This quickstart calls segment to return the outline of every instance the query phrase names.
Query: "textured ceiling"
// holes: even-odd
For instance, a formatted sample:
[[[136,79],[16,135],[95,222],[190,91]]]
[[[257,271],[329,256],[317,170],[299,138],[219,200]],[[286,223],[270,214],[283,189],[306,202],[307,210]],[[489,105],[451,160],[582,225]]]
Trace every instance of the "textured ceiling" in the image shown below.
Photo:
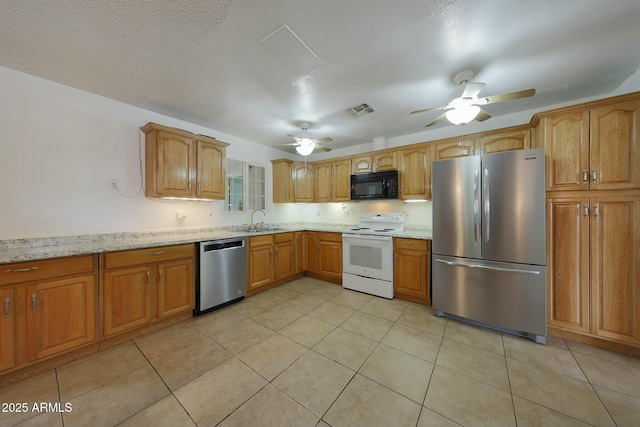
[[[486,82],[481,97],[532,87],[538,89],[535,97],[485,106],[493,116],[609,94],[640,67],[639,0],[526,1],[522,0],[319,0],[131,1],[24,0],[4,1],[0,18],[0,65],[84,90],[267,145],[290,142],[286,135],[299,133],[296,122],[310,122],[312,137],[332,136],[334,147],[342,147],[417,132],[440,112],[409,115],[412,110],[446,104],[457,88],[451,77],[464,68],[474,69],[474,81]],[[377,111],[355,119],[344,110],[365,102]],[[453,126],[444,120],[435,126]]]

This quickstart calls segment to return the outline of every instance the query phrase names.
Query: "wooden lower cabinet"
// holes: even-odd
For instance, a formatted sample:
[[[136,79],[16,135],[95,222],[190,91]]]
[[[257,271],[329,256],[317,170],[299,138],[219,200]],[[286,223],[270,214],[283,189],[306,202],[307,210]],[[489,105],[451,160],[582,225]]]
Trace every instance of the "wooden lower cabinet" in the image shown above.
[[[15,321],[16,316],[15,311],[16,305],[14,297],[14,288],[0,289],[0,302],[2,302],[2,316],[0,316],[0,372],[14,367],[15,355],[14,335]]]
[[[394,238],[394,297],[427,305],[431,305],[430,281],[430,247],[431,242],[427,240],[403,238]]]
[[[101,331],[103,337],[109,337],[147,325],[171,316],[192,311],[194,307],[195,297],[195,278],[194,271],[195,265],[194,244],[141,249],[102,254],[103,265],[101,295]]]
[[[333,281],[341,281],[342,277],[342,237],[341,233],[329,232],[318,232],[317,238],[318,242],[317,261],[317,273],[321,276]]]
[[[297,274],[302,272],[297,272],[297,255],[300,250],[295,246],[301,239],[296,237],[294,232],[287,232],[267,235],[253,236],[249,237],[248,262],[248,284],[247,295],[249,296],[259,291],[265,290],[295,276]]]
[[[555,197],[547,199],[548,289],[548,323],[550,327],[570,331],[619,343],[636,345],[640,344],[640,196],[637,192],[624,194],[606,191],[586,193],[582,196]]]
[[[22,367],[92,344],[96,341],[97,289],[97,255],[81,256],[2,265],[0,273],[0,296],[2,304],[2,313],[0,317],[0,372]]]
[[[74,278],[63,279],[30,285],[27,293],[30,300],[30,309],[27,316],[28,346],[28,360],[33,361],[64,352],[95,341],[95,284],[93,274]]]
[[[295,241],[293,232],[287,233],[279,233],[274,235],[275,250],[274,265],[274,280],[284,279],[293,276],[295,273]]]

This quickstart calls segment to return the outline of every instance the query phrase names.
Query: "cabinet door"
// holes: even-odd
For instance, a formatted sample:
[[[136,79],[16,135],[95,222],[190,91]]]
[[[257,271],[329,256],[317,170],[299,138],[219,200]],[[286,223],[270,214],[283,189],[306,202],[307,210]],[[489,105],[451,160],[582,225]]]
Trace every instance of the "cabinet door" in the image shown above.
[[[159,264],[157,270],[157,316],[159,319],[183,312],[190,311],[194,308],[195,288],[193,259],[187,259]]]
[[[578,111],[560,114],[544,118],[543,123],[544,141],[546,156],[546,182],[548,191],[573,190],[589,190],[589,111]]]
[[[197,141],[197,185],[196,196],[209,199],[224,199],[225,195],[225,148],[205,141]]]
[[[390,152],[375,154],[373,157],[373,170],[377,172],[378,171],[391,170],[396,169],[396,156],[395,152]]]
[[[640,101],[591,110],[590,115],[591,132],[590,151],[591,168],[589,172],[590,184],[590,189],[615,189],[640,188],[640,141],[638,137],[638,128],[640,124]]]
[[[192,190],[192,184],[195,180],[195,170],[193,146],[193,142],[191,139],[165,132],[159,131],[157,135],[156,146],[156,174],[155,178],[156,196],[185,197],[191,197],[194,193]]]
[[[357,156],[352,158],[352,174],[364,173],[373,171],[373,155],[363,155],[361,156]]]
[[[292,162],[284,159],[282,160],[272,161],[273,167],[273,202],[276,203],[293,202],[292,166]]]
[[[531,147],[530,134],[530,129],[514,131],[483,137],[482,137],[479,142],[481,150],[483,154],[488,154],[506,151],[528,149]]]
[[[351,201],[351,185],[350,181],[351,171],[351,163],[350,159],[345,159],[343,160],[332,162],[332,178],[333,182],[332,186],[333,190],[333,195],[332,200],[335,202]]]
[[[293,170],[294,184],[294,201],[301,202],[312,202],[313,196],[313,175],[311,166],[303,163],[294,164]]]
[[[401,297],[407,297],[412,300],[418,302],[428,305],[431,305],[429,284],[430,262],[429,252],[427,250],[427,241],[423,241],[412,239],[395,239],[394,244],[394,295]]]
[[[305,264],[304,269],[310,272],[317,273],[318,271],[318,245],[317,232],[313,231],[305,231],[305,243],[304,241],[305,249]]]
[[[547,200],[547,292],[548,322],[550,326],[555,326],[580,332],[589,332],[589,199],[585,197],[575,197],[573,198],[552,198]]]
[[[108,271],[103,274],[103,284],[101,288],[102,329],[103,336],[109,336],[150,323],[155,315],[152,309],[152,292],[155,292],[155,269],[153,265],[147,265]]]
[[[28,295],[30,299],[30,305],[27,316],[28,344],[28,360],[32,361],[66,351],[93,342],[95,338],[95,282],[93,276],[81,276],[36,284],[28,286]]]
[[[305,240],[303,231],[297,231],[294,238],[295,254],[295,274],[300,273],[304,271],[305,259],[304,260],[305,252],[305,248],[304,244]]]
[[[625,342],[640,343],[640,200],[638,196],[611,196],[591,198],[591,236],[592,240],[591,259],[592,313],[591,332],[597,335]]]
[[[319,233],[318,240],[318,273],[331,277],[340,279],[342,276],[342,246],[341,241],[337,241],[339,235],[336,233]]]
[[[315,202],[330,202],[332,199],[332,164],[328,162],[326,163],[320,163],[315,165],[314,177],[315,183]]]
[[[274,276],[275,280],[278,280],[293,276],[295,273],[295,250],[293,236],[292,236],[291,240],[282,241],[275,244],[275,253]]]
[[[5,289],[0,289],[0,301],[2,304],[2,311],[0,315],[0,372],[4,370],[12,368],[14,365],[14,329],[15,309],[14,292],[12,288]]]
[[[248,256],[249,256],[249,278],[248,289],[252,290],[271,283],[274,279],[274,269],[273,244],[252,247],[250,244]]]
[[[433,153],[434,160],[440,160],[452,158],[471,156],[475,154],[475,140],[465,140],[462,138],[453,138],[451,139],[434,145],[434,155]]]
[[[400,198],[403,200],[424,200],[431,199],[431,166],[432,162],[431,157],[432,147],[429,146],[401,152],[400,187]]]

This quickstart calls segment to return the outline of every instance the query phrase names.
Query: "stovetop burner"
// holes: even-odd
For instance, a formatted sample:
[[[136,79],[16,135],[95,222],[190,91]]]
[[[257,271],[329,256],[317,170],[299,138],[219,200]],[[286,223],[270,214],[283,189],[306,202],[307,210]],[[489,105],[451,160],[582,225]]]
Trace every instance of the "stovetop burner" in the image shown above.
[[[391,234],[395,232],[400,232],[404,230],[404,216],[400,213],[384,213],[380,214],[360,214],[358,227],[352,228],[348,231],[358,234]]]

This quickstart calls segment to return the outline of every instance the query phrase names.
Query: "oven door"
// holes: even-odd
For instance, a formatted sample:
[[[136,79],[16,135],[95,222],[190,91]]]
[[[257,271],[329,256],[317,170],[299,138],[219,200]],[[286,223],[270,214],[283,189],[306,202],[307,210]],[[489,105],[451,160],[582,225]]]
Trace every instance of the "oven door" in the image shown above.
[[[393,251],[392,236],[379,236],[352,234],[342,234],[343,250],[343,272],[354,275],[382,280],[391,282],[393,278],[393,269],[392,265]]]

